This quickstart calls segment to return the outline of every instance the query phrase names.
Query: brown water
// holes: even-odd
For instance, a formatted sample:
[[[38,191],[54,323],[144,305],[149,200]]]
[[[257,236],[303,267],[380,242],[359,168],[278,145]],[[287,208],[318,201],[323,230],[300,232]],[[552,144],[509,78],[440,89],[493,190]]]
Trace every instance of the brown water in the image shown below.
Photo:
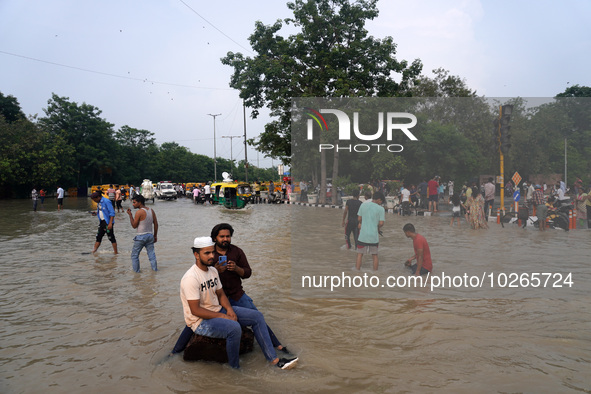
[[[224,392],[591,392],[590,231],[524,231],[515,226],[502,229],[493,224],[489,231],[449,228],[449,217],[412,217],[412,222],[428,240],[434,257],[434,274],[479,275],[485,272],[572,272],[574,284],[571,288],[435,289],[347,289],[331,293],[328,289],[302,289],[301,275],[353,275],[354,253],[342,249],[341,209],[256,205],[247,210],[232,212],[216,207],[193,206],[188,200],[155,203],[155,207],[161,225],[156,250],[160,272],[152,273],[144,251],[141,256],[141,274],[132,273],[130,257],[133,233],[126,214],[118,214],[115,230],[121,255],[114,256],[106,238],[97,256],[80,254],[91,250],[98,220],[89,214],[89,199],[66,199],[64,212],[55,211],[55,200],[45,200],[45,210],[33,213],[29,201],[0,201],[0,392],[143,392],[147,393]],[[180,356],[166,359],[184,323],[179,295],[179,280],[194,261],[189,248],[195,236],[207,235],[218,222],[229,222],[237,229],[232,242],[244,248],[254,273],[243,285],[283,343],[300,357],[298,368],[284,372],[268,366],[259,349],[241,358],[241,371],[232,370],[226,365],[184,362]],[[391,275],[405,275],[401,263],[412,254],[412,244],[400,231],[407,219],[388,214],[380,248],[380,281]],[[373,275],[366,257],[362,274]],[[291,258],[292,237],[295,257]]]

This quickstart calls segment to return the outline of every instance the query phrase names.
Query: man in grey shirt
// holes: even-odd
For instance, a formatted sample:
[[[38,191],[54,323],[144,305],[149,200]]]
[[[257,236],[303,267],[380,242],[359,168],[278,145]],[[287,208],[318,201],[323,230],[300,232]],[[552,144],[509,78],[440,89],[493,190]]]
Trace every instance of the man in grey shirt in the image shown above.
[[[493,178],[489,176],[488,182],[484,186],[484,196],[485,202],[484,207],[485,219],[488,223],[489,211],[489,207],[491,211],[494,205],[495,191],[495,186],[493,182]]]
[[[151,209],[145,206],[145,198],[141,195],[135,195],[132,200],[133,207],[138,210],[134,218],[131,209],[127,209],[132,227],[137,229],[137,234],[134,238],[134,245],[131,253],[132,267],[135,272],[140,272],[140,268],[139,255],[143,247],[145,247],[150,261],[151,266],[154,271],[158,271],[156,257],[153,244],[157,242],[158,224],[155,212]]]

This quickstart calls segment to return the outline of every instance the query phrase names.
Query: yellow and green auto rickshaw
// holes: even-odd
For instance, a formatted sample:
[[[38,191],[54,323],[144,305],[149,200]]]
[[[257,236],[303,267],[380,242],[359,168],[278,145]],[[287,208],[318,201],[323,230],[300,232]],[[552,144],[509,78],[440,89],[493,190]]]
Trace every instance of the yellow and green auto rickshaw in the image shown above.
[[[250,184],[244,183],[224,183],[222,187],[224,198],[223,204],[226,208],[231,209],[243,209],[251,201],[252,197],[252,189]]]
[[[223,205],[224,203],[224,194],[222,188],[225,183],[223,182],[216,182],[210,185],[210,189],[212,204],[219,204]]]

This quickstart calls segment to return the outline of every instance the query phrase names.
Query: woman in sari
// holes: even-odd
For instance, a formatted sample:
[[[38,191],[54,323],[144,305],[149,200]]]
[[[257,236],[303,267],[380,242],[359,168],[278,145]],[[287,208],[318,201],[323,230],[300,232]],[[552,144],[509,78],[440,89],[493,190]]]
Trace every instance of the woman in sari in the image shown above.
[[[472,195],[467,199],[466,205],[469,210],[469,215],[468,219],[472,229],[488,229],[488,225],[486,222],[484,212],[484,199],[478,188],[474,187],[472,191]]]

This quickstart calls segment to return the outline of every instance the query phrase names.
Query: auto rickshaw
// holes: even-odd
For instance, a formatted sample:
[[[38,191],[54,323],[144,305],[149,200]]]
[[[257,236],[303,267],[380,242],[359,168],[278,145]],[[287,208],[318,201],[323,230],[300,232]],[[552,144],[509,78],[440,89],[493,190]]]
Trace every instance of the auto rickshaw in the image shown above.
[[[244,183],[225,183],[222,188],[224,197],[223,205],[229,209],[243,209],[251,201],[252,197],[252,189],[250,184]]]

